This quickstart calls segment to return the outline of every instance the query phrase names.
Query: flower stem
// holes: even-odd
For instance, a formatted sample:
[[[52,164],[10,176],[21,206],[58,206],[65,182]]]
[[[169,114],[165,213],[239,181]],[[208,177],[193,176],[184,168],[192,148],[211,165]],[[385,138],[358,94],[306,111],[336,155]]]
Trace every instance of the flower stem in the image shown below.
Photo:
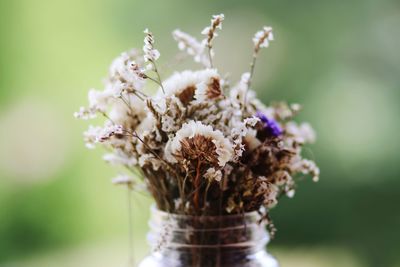
[[[200,192],[199,188],[201,184],[200,175],[201,162],[199,159],[197,163],[196,173],[195,180],[194,178],[195,192],[193,198],[194,208],[195,206],[196,210],[199,210],[199,200]]]
[[[250,75],[249,79],[247,83],[247,87],[245,92],[243,104],[243,109],[247,102],[247,98],[248,90],[250,89],[251,83],[254,73],[255,66],[257,57],[257,53],[255,51],[253,54],[253,58],[251,63],[250,64]]]
[[[151,61],[151,64],[152,62],[154,68],[154,72],[156,73],[160,87],[161,87],[163,93],[165,94],[165,92],[162,82],[161,77],[158,70],[156,65],[154,61]]]
[[[208,54],[210,66],[210,68],[213,68],[212,54],[211,49],[212,51],[212,46],[210,45],[208,45]]]
[[[134,266],[135,262],[134,257],[134,249],[133,238],[134,240],[133,231],[133,220],[132,207],[131,194],[131,190],[129,186],[127,187],[128,193],[127,195],[128,199],[128,220],[129,226],[128,224],[129,234],[129,266],[135,267]]]

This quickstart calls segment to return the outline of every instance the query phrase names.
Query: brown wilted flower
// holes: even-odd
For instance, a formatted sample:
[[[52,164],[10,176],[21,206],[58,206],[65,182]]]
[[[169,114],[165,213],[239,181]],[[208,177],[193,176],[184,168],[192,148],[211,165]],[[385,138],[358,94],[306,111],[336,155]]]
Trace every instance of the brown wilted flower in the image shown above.
[[[195,85],[189,85],[189,86],[182,90],[177,96],[182,103],[183,104],[186,106],[194,99],[195,92],[196,88]]]
[[[233,157],[233,147],[229,140],[225,138],[221,132],[217,130],[213,130],[211,126],[205,125],[200,122],[191,121],[184,124],[180,130],[176,134],[175,138],[170,141],[166,148],[167,158],[172,162],[176,162],[176,158],[175,155],[186,155],[189,157],[194,159],[203,158],[209,163],[213,165],[215,164],[222,167]]]
[[[206,93],[208,98],[211,99],[216,98],[221,95],[221,91],[220,80],[214,77],[212,78],[211,79],[211,84],[210,82],[207,86],[207,90]]]
[[[181,140],[181,149],[174,155],[179,159],[184,159],[194,160],[202,162],[209,164],[213,166],[218,166],[218,155],[216,152],[216,147],[213,142],[212,138],[200,135],[196,135],[192,138],[185,138]]]

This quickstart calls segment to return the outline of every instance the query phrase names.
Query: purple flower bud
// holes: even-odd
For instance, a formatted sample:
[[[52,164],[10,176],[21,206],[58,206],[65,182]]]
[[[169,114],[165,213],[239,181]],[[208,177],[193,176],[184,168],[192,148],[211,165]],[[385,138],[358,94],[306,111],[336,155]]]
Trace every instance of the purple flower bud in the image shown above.
[[[268,118],[266,115],[261,112],[258,111],[256,114],[257,117],[260,118],[260,119],[264,126],[264,129],[271,135],[277,137],[281,135],[283,131],[276,120]]]

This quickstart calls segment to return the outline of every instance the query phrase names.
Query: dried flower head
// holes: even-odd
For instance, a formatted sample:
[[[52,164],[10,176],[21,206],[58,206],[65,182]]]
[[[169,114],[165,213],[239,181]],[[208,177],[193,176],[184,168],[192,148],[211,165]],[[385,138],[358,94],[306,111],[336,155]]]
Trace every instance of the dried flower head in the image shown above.
[[[98,141],[98,137],[101,133],[103,130],[104,129],[98,126],[97,127],[90,125],[89,125],[89,128],[83,134],[86,147],[90,149],[94,149],[95,147],[95,145]]]
[[[258,52],[260,48],[269,47],[269,42],[274,40],[272,29],[272,27],[270,27],[264,26],[263,29],[257,32],[256,33],[254,37],[253,36],[254,49],[256,53]]]
[[[144,55],[144,59],[146,62],[149,61],[153,62],[157,60],[160,56],[160,54],[158,50],[154,48],[154,37],[152,33],[147,29],[145,29],[144,32],[146,35],[144,39],[144,44],[143,49]]]
[[[198,101],[202,101],[210,99],[214,99],[218,97],[222,94],[220,83],[220,77],[216,69],[204,69],[206,70],[194,71],[188,71],[178,72],[174,74],[168,79],[164,82],[165,96],[175,96],[181,101],[184,106],[186,106],[197,98]],[[157,94],[161,97],[163,94],[160,90]]]
[[[102,131],[97,137],[97,141],[100,142],[104,142],[108,140],[112,137],[118,135],[123,135],[123,127],[120,125],[109,125],[111,126],[106,126],[106,127],[102,129]]]
[[[212,49],[212,45],[213,39],[217,36],[218,36],[216,32],[218,28],[219,29],[222,29],[222,22],[224,19],[224,14],[221,14],[217,15],[213,15],[210,26],[205,27],[201,33],[207,37],[202,41],[203,45],[207,47],[208,48],[209,64],[212,69],[213,65],[212,59],[214,55],[214,53]]]
[[[224,19],[224,14],[220,14],[218,15],[213,15],[212,19],[211,20],[211,25],[204,28],[202,32],[200,32],[208,37],[205,39],[205,43],[206,43],[208,47],[212,47],[212,40],[217,36],[218,36],[216,32],[217,29],[222,29],[222,22]]]
[[[223,135],[219,130],[214,130],[210,125],[205,125],[198,121],[190,121],[184,124],[180,130],[176,134],[175,138],[172,139],[171,144],[166,146],[170,149],[170,153],[173,157],[169,158],[171,162],[177,162],[177,160],[183,158],[193,160],[199,160],[204,162],[213,166],[219,166],[223,167],[232,157],[233,153],[232,144]]]

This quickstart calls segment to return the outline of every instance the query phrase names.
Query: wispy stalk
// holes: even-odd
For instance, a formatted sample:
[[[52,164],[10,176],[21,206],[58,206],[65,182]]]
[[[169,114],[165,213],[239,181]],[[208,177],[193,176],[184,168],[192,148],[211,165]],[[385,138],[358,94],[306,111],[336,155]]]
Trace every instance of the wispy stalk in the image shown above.
[[[129,265],[133,267],[134,267],[135,263],[135,257],[134,246],[133,239],[134,241],[133,224],[133,217],[132,206],[131,193],[131,189],[128,185],[127,188],[127,192],[128,212],[128,221],[129,241]]]
[[[214,15],[211,20],[211,25],[203,29],[202,34],[207,36],[207,38],[203,40],[203,44],[207,47],[209,60],[210,68],[213,68],[213,61],[212,56],[213,58],[212,43],[213,39],[217,36],[217,32],[216,34],[217,29],[222,29],[222,22],[224,19],[224,14],[220,14],[218,15]]]
[[[249,77],[247,81],[247,87],[244,98],[244,106],[246,105],[247,101],[247,93],[251,85],[252,79],[253,79],[256,62],[259,52],[261,48],[268,47],[270,41],[274,40],[273,36],[272,29],[271,27],[264,26],[262,30],[258,31],[254,36],[252,40],[253,40],[254,46],[253,52],[253,56],[252,60],[250,64],[250,68]]]
[[[147,29],[146,28],[144,32],[146,35],[144,41],[143,52],[144,50],[144,58],[145,62],[150,62],[153,68],[153,69],[157,76],[158,80],[158,82],[164,94],[166,93],[162,84],[161,77],[156,65],[155,61],[160,57],[160,54],[158,50],[154,48],[154,37],[152,33]]]
[[[155,62],[153,61],[151,61],[153,65],[154,69],[155,74],[156,73],[158,80],[158,82],[161,88],[163,93],[165,94],[165,90],[163,86],[160,74],[158,70]]]

